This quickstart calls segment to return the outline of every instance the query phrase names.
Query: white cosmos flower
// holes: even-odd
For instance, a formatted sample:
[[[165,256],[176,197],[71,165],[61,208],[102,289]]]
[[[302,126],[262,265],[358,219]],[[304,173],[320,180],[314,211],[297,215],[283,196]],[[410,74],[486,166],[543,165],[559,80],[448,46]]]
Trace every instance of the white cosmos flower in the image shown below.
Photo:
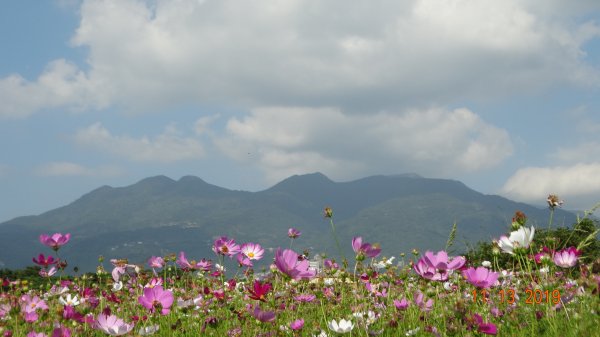
[[[521,227],[516,231],[511,232],[509,237],[503,236],[499,239],[498,244],[499,248],[503,251],[510,254],[514,254],[514,250],[520,248],[528,248],[533,239],[535,231],[533,226],[530,228]]]
[[[123,284],[122,281],[119,281],[114,283],[112,288],[113,292],[115,292],[119,291],[123,288]]]
[[[482,264],[483,267],[490,268],[492,266],[491,262],[486,260],[487,261],[483,261]]]
[[[62,295],[59,299],[59,302],[64,305],[71,306],[76,306],[81,303],[80,302],[77,296],[72,296],[71,294],[67,294],[65,299]]]
[[[329,329],[337,333],[346,333],[351,331],[354,327],[354,325],[350,320],[346,321],[345,319],[341,319],[338,324],[337,320],[333,320],[330,322],[328,324]]]

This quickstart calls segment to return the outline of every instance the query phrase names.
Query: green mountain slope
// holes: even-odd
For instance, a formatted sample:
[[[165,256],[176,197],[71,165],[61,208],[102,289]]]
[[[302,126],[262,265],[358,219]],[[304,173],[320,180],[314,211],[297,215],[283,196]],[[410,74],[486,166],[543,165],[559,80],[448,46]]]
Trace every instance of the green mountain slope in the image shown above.
[[[286,235],[288,227],[299,228],[303,234],[293,245],[296,250],[308,249],[333,255],[336,251],[328,220],[323,218],[322,210],[326,206],[332,207],[340,241],[347,256],[351,256],[350,239],[360,234],[367,242],[380,242],[387,256],[409,251],[414,248],[435,250],[444,248],[448,234],[454,222],[458,224],[456,249],[463,249],[467,243],[491,239],[504,233],[515,210],[525,211],[534,225],[545,226],[548,220],[549,211],[495,196],[483,195],[454,180],[422,178],[416,175],[374,176],[348,182],[334,182],[319,173],[290,177],[266,190],[258,192],[233,191],[209,184],[197,177],[186,176],[176,181],[164,176],[151,177],[129,186],[116,188],[103,186],[87,194],[70,204],[36,216],[20,217],[0,224],[0,267],[18,268],[31,264],[31,258],[41,252],[49,253],[49,249],[38,243],[37,238],[41,233],[72,232],[72,241],[60,251],[72,267],[78,265],[81,270],[95,270],[99,254],[108,258],[127,258],[135,262],[143,262],[150,256],[185,251],[192,258],[214,258],[210,247],[215,237],[223,235],[233,237],[239,242],[258,242],[266,248],[287,247],[290,242]],[[554,216],[555,223],[571,224],[576,220],[573,214],[558,209]],[[268,261],[273,257],[267,253]]]

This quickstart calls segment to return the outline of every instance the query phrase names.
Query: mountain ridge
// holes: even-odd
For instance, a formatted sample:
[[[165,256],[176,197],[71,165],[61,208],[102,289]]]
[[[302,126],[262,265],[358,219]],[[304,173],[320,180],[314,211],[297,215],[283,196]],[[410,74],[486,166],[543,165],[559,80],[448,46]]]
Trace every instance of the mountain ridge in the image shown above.
[[[0,266],[21,267],[30,263],[31,257],[45,250],[36,240],[40,233],[72,232],[72,242],[64,248],[65,253],[75,253],[77,249],[85,250],[70,261],[79,265],[80,269],[89,270],[99,255],[117,258],[127,257],[142,262],[150,256],[183,251],[197,252],[200,257],[211,257],[210,247],[213,239],[221,235],[230,236],[241,242],[252,241],[271,248],[290,245],[286,235],[288,227],[296,227],[304,233],[295,243],[299,247],[334,252],[329,223],[323,217],[323,207],[332,207],[340,241],[347,244],[352,237],[362,235],[368,242],[380,242],[384,250],[394,254],[414,248],[425,249],[442,249],[454,220],[458,222],[459,237],[467,242],[487,239],[506,233],[510,219],[516,210],[524,211],[530,218],[531,223],[540,226],[548,217],[548,211],[494,195],[486,195],[471,189],[458,180],[426,178],[413,174],[388,176],[376,175],[345,182],[334,182],[320,172],[291,176],[264,190],[254,192],[230,190],[211,184],[196,176],[188,175],[176,180],[163,176],[148,177],[128,186],[118,187],[102,186],[89,192],[67,205],[33,216],[18,217],[0,224],[0,244],[7,248],[0,251]],[[573,214],[557,209],[554,216],[556,222],[569,225],[576,219]],[[352,254],[350,245],[343,244],[346,254]]]

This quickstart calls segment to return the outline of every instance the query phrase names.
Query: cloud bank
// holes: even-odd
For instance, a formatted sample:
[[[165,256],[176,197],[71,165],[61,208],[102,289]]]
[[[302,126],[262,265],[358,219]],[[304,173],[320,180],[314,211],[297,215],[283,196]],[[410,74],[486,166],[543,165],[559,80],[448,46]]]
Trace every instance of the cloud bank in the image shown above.
[[[215,142],[222,151],[238,161],[253,163],[263,170],[272,183],[293,174],[321,171],[336,179],[353,178],[364,174],[410,172],[418,172],[426,175],[432,173],[449,176],[458,172],[472,172],[494,167],[512,154],[512,144],[507,132],[484,122],[479,116],[467,109],[445,110],[440,108],[420,111],[411,111],[403,114],[383,112],[368,116],[342,113],[338,108],[302,108],[267,107],[254,109],[250,115],[243,118],[233,118],[228,121],[224,135],[216,138]]]
[[[582,45],[600,35],[600,27],[592,21],[573,19],[599,7],[591,1],[583,1],[575,6],[558,2],[467,0],[438,1],[430,0],[395,1],[388,0],[334,1],[303,1],[293,0],[257,1],[206,0],[158,1],[127,0],[115,1],[86,0],[80,7],[81,22],[72,40],[73,47],[85,47],[89,52],[86,69],[79,69],[63,59],[51,62],[45,72],[34,80],[27,80],[16,74],[0,79],[0,117],[23,117],[45,108],[102,109],[108,106],[118,106],[126,110],[144,111],[183,102],[197,102],[238,105],[246,107],[279,106],[339,107],[345,110],[378,111],[382,108],[414,106],[471,98],[502,97],[516,93],[529,92],[560,84],[597,85],[599,71],[588,64]]]

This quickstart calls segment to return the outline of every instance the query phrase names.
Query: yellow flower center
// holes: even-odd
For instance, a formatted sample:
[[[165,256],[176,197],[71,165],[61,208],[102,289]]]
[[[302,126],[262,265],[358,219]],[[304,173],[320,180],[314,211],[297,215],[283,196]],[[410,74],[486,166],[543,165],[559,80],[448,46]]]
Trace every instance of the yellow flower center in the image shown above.
[[[248,252],[247,255],[249,258],[253,258],[255,256],[253,252]]]

